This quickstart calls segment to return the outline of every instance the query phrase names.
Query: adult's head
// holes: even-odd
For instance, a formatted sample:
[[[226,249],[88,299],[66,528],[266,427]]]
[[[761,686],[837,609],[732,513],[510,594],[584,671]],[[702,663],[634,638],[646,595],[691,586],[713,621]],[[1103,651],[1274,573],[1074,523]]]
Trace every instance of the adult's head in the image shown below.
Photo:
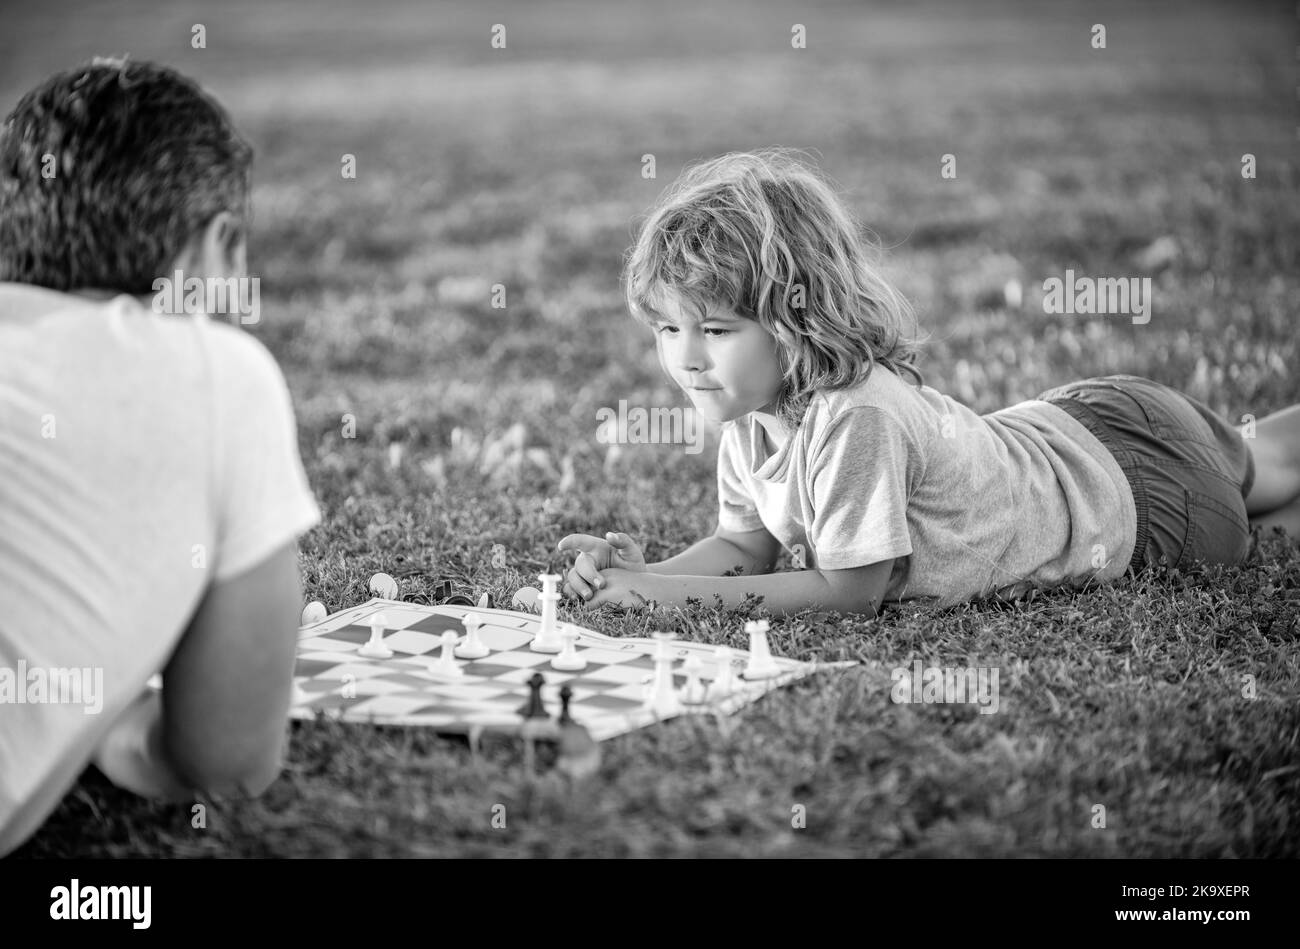
[[[100,59],[52,76],[24,96],[0,127],[0,279],[66,291],[89,289],[141,295],[151,293],[154,280],[178,266],[205,276],[239,275],[245,271],[244,246],[248,220],[252,149],[236,130],[224,109],[192,80],[170,68],[153,63],[114,59]]]

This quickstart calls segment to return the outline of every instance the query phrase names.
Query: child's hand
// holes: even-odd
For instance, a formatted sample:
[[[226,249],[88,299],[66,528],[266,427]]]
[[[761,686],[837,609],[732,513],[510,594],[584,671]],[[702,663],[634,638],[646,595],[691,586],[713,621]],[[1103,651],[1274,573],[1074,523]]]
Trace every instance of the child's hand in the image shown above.
[[[573,567],[567,572],[562,592],[571,597],[589,601],[606,583],[600,571],[615,568],[637,572],[645,572],[647,568],[642,554],[637,544],[625,533],[608,532],[604,540],[590,535],[572,534],[565,537],[558,545],[558,551],[575,550],[579,552]]]
[[[592,607],[607,606],[619,606],[631,609],[645,607],[649,604],[647,583],[658,578],[646,572],[637,572],[616,568],[603,570],[600,576],[601,587],[594,596],[588,600],[587,605]]]

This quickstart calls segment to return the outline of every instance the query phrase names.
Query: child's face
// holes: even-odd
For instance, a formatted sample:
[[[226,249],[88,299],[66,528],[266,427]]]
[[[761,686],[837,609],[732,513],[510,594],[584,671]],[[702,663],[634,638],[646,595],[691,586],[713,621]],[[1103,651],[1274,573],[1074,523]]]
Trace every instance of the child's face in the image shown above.
[[[695,407],[705,417],[720,423],[740,418],[753,411],[774,411],[782,380],[776,339],[756,321],[745,318],[724,307],[712,307],[702,321],[674,295],[668,294],[654,328],[660,362],[664,369],[687,393]]]

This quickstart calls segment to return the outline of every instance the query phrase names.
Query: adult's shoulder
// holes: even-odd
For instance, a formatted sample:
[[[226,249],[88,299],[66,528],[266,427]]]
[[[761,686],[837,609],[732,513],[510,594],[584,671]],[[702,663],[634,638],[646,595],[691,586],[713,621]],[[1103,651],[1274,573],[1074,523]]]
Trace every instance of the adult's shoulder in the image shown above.
[[[267,347],[250,332],[229,324],[209,320],[199,329],[205,340],[212,381],[217,399],[237,405],[255,403],[265,412],[273,402],[288,409],[290,400],[286,381],[280,365]]]
[[[255,378],[274,379],[281,380],[283,376],[280,366],[266,346],[250,332],[224,322],[204,318],[196,327],[196,331],[204,335],[210,355],[218,369]]]

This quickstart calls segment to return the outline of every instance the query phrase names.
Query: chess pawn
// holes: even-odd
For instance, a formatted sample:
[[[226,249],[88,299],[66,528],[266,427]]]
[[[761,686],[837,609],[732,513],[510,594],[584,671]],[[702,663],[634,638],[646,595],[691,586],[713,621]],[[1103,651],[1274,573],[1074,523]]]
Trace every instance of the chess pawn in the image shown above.
[[[455,661],[454,654],[455,647],[458,637],[454,631],[447,631],[442,634],[440,655],[437,660],[429,664],[428,670],[431,674],[445,678],[463,678],[464,672]]]
[[[587,660],[576,652],[576,644],[578,637],[578,632],[572,624],[566,623],[562,627],[561,632],[564,643],[562,651],[550,662],[553,668],[560,671],[578,671],[586,668]]]
[[[679,697],[680,702],[685,705],[701,705],[707,703],[707,696],[705,688],[701,680],[702,663],[698,656],[690,655],[683,664],[683,670],[687,676],[687,680],[680,692]]]
[[[519,708],[519,713],[526,721],[538,719],[549,719],[549,715],[546,711],[541,693],[542,688],[545,683],[545,678],[539,673],[535,672],[527,681],[529,693],[526,703]]]
[[[477,613],[467,612],[463,618],[463,624],[466,630],[466,638],[454,651],[457,657],[474,660],[483,658],[490,654],[490,649],[481,640],[479,630],[483,619]]]
[[[746,680],[754,680],[774,677],[780,674],[780,668],[771,655],[767,634],[770,627],[766,620],[761,621],[751,621],[746,624],[745,631],[750,637],[750,657],[743,674]]]
[[[520,726],[519,733],[523,740],[525,776],[530,779],[535,775],[535,742],[539,740],[553,740],[557,735],[559,730],[546,711],[541,695],[541,689],[545,682],[544,677],[539,673],[534,673],[528,681],[530,691],[528,700],[519,712],[524,719]]]
[[[648,691],[646,708],[660,718],[668,718],[680,712],[680,704],[673,682],[673,669],[674,661],[667,644],[675,637],[672,633],[659,633],[653,634],[658,643],[654,659],[655,667],[653,680]]]
[[[736,690],[738,683],[732,665],[732,651],[726,647],[720,646],[715,651],[714,659],[717,666],[717,670],[708,690],[708,697],[710,701],[718,701],[731,695]]]
[[[601,756],[599,746],[593,739],[588,730],[572,718],[570,712],[572,689],[566,684],[560,690],[562,709],[559,721],[558,755],[555,768],[573,780],[580,780],[594,774],[599,768]]]
[[[387,659],[393,656],[393,651],[382,642],[386,621],[384,613],[376,613],[371,616],[370,624],[371,632],[369,641],[361,646],[358,650],[358,654],[368,658]]]

